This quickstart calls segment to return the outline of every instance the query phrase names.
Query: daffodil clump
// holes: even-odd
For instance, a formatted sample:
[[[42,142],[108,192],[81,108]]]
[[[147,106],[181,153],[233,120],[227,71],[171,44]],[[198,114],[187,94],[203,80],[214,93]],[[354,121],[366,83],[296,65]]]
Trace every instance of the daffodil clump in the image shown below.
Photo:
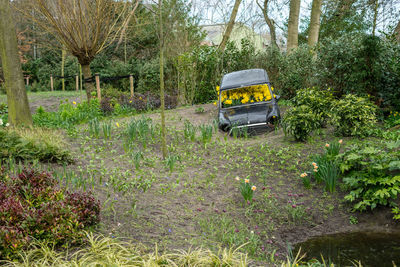
[[[221,94],[221,103],[223,108],[244,104],[259,102],[268,101],[272,99],[268,84],[264,84],[260,85],[256,85],[245,87],[224,91]],[[219,96],[220,89],[217,85],[216,90]],[[272,91],[275,90],[271,86]]]
[[[239,189],[245,201],[252,201],[254,192],[256,190],[256,186],[254,185],[250,185],[250,181],[248,178],[242,179],[239,178],[239,177],[235,177],[236,181],[239,181],[240,184]]]

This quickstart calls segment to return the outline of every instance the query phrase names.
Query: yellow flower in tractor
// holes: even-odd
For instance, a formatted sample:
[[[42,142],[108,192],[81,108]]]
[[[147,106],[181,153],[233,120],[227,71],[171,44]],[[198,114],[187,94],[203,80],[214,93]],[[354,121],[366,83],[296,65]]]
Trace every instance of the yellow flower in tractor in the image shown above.
[[[232,104],[232,100],[230,99],[227,100],[223,103],[230,105]]]

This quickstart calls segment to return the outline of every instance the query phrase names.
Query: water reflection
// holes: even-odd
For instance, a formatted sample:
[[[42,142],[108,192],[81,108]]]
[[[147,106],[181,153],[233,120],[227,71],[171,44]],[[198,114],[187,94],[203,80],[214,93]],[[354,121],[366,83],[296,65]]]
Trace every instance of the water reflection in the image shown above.
[[[395,234],[381,233],[356,232],[356,233],[339,234],[317,237],[310,239],[306,242],[300,243],[295,246],[295,254],[301,246],[302,253],[307,252],[306,260],[314,258],[321,260],[321,253],[326,261],[329,260],[339,266],[350,266],[356,260],[361,261],[363,266],[393,266],[393,263],[400,266],[400,233]]]

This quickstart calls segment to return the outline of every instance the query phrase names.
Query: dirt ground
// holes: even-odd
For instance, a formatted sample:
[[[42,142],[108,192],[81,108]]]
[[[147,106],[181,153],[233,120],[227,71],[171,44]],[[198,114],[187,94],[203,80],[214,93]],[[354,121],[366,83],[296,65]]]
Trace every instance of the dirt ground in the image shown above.
[[[156,112],[131,117],[111,119],[113,134],[110,140],[91,138],[86,125],[79,126],[76,137],[68,137],[69,147],[77,160],[67,168],[70,173],[91,173],[95,178],[93,189],[95,194],[102,202],[102,221],[98,231],[110,236],[123,238],[152,248],[156,242],[161,250],[182,249],[197,247],[239,246],[243,243],[251,243],[242,249],[250,253],[254,266],[274,265],[277,259],[286,258],[288,244],[295,244],[320,235],[360,231],[387,232],[400,232],[400,226],[394,222],[389,208],[379,208],[372,212],[352,213],[350,204],[342,200],[345,194],[339,185],[335,194],[326,193],[321,185],[315,185],[310,189],[305,189],[298,175],[308,167],[310,155],[322,151],[325,143],[336,139],[328,128],[322,134],[305,143],[298,143],[285,136],[281,130],[264,133],[253,137],[235,139],[219,131],[214,132],[211,142],[203,146],[199,129],[195,141],[186,140],[183,133],[184,123],[188,120],[197,126],[213,124],[218,111],[213,104],[202,105],[204,112],[196,113],[198,106],[184,107],[165,112],[168,131],[167,145],[170,154],[179,155],[172,173],[168,170],[160,152],[160,143],[157,138],[144,146],[134,141],[132,150],[127,150],[124,133],[126,127],[132,119],[151,118],[154,125],[160,123],[160,114]],[[241,197],[235,177],[248,178],[257,187],[253,203],[245,203]],[[50,110],[56,109],[59,101],[65,97],[32,99],[31,108],[45,106]],[[143,155],[140,166],[136,170],[132,154],[140,151]],[[343,138],[344,148],[356,140]],[[62,172],[62,166],[53,166],[57,171]],[[351,223],[350,217],[356,218],[356,224]]]

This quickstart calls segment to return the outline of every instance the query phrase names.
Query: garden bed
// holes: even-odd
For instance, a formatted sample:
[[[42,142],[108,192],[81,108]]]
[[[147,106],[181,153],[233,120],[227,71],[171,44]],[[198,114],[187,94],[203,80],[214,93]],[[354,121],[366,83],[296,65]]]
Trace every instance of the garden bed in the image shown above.
[[[344,201],[345,193],[339,184],[335,193],[326,193],[322,185],[313,184],[311,189],[305,189],[299,176],[310,164],[309,156],[324,151],[325,143],[337,140],[331,128],[322,129],[320,134],[312,136],[307,143],[295,142],[278,130],[249,138],[232,138],[219,131],[215,122],[217,108],[211,104],[180,108],[166,112],[167,138],[169,157],[162,161],[158,132],[159,115],[157,111],[143,115],[100,121],[100,125],[107,122],[111,127],[110,137],[104,137],[101,126],[99,136],[95,137],[87,125],[78,125],[76,134],[67,140],[76,162],[65,167],[55,164],[42,164],[43,168],[52,170],[57,178],[72,191],[92,190],[101,203],[101,221],[97,230],[106,236],[123,238],[133,243],[153,247],[156,242],[160,250],[186,249],[192,246],[216,249],[220,246],[235,247],[248,243],[242,248],[257,265],[271,264],[286,257],[288,245],[304,241],[313,236],[334,233],[358,231],[398,232],[400,228],[395,222],[389,208],[377,208],[373,212],[355,213],[350,212],[352,205]],[[247,204],[242,198],[236,177],[249,179],[251,184],[256,186],[254,200]],[[343,149],[362,140],[357,138],[343,138]],[[128,127],[146,129],[147,135],[140,132],[128,133]],[[370,142],[379,142],[379,139],[369,138]],[[211,136],[207,136],[207,129],[211,129]],[[196,136],[192,139],[193,130]]]

